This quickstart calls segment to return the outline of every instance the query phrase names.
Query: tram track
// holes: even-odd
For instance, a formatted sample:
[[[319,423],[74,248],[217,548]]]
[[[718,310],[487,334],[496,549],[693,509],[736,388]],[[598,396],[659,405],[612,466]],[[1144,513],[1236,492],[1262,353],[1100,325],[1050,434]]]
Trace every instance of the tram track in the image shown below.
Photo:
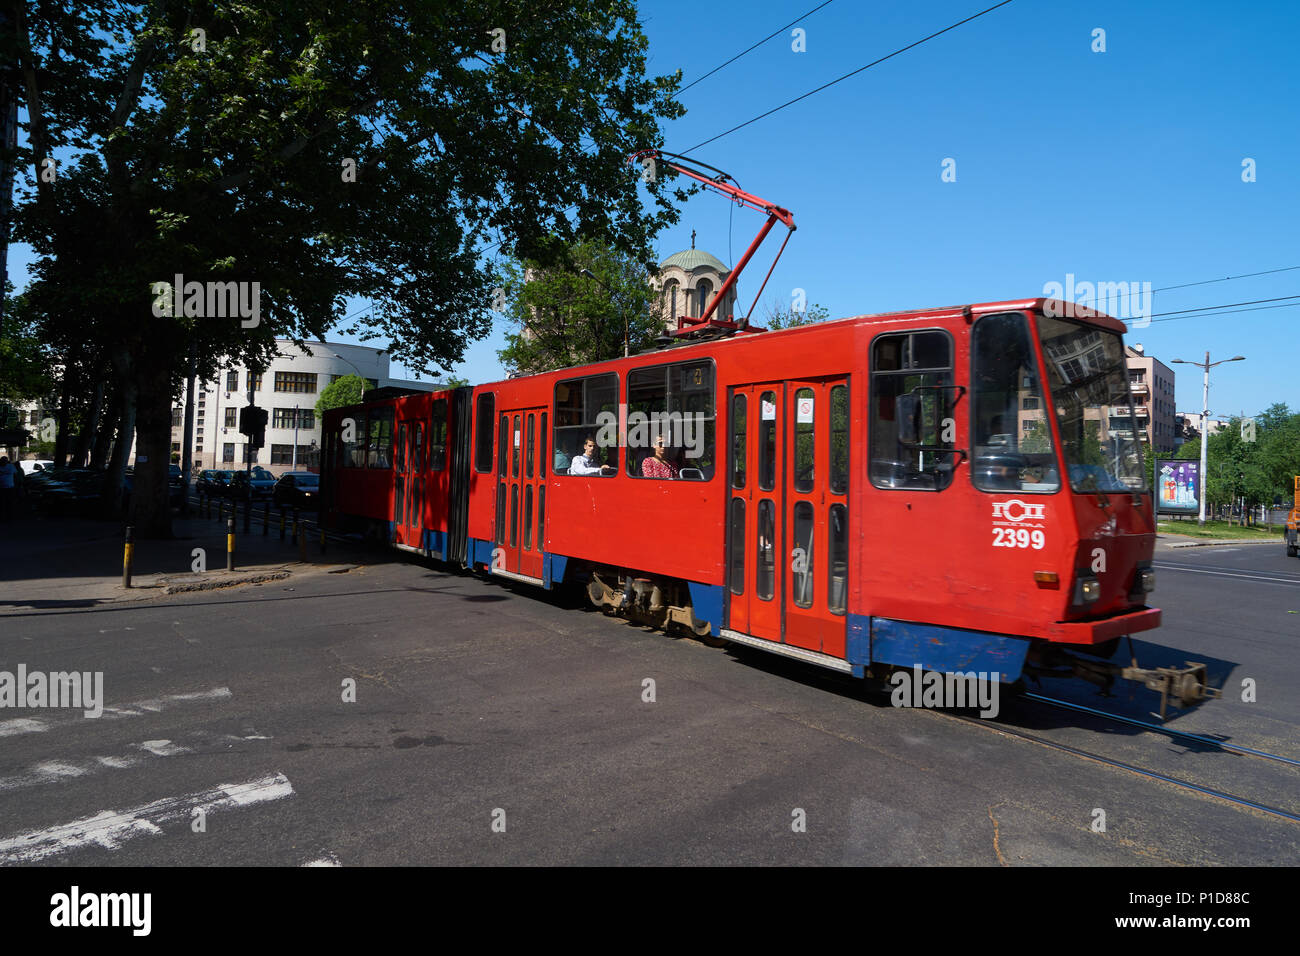
[[[1217,788],[1196,783],[1158,771],[1008,726],[1004,723],[930,708],[926,712],[940,717],[979,727],[986,731],[1020,739],[1050,749],[1165,783],[1180,789],[1216,799],[1228,804],[1300,824],[1300,815],[1272,805],[1253,800]],[[1237,748],[1246,755],[1274,760],[1289,764],[1298,764],[1296,760],[1246,748]],[[1142,721],[1133,721],[1100,711],[1093,711],[1101,716],[1145,726]],[[1168,732],[1168,728],[1151,725],[1152,730]],[[1207,737],[1202,739],[1207,743],[1223,743]],[[1044,698],[1038,702],[1058,703],[1054,699]],[[1201,737],[1180,731],[1175,733],[1195,738]],[[1092,709],[1070,704],[1071,710],[1077,706],[1086,711]],[[1023,695],[1034,700],[1038,695]]]

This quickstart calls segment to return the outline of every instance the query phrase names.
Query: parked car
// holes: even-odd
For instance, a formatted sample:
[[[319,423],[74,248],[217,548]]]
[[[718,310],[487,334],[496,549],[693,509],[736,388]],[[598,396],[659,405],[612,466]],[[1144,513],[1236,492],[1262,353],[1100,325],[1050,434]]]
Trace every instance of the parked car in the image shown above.
[[[231,472],[229,487],[231,497],[244,499],[268,497],[272,495],[276,484],[276,477],[260,466],[254,466],[250,473],[239,471]]]
[[[179,506],[183,500],[185,489],[182,470],[179,464],[170,464],[168,481],[169,487],[169,505]]]
[[[28,460],[20,460],[18,464],[25,477],[53,468],[54,463],[50,460],[34,459]]]
[[[199,494],[211,497],[224,497],[228,496],[231,472],[218,470],[202,470],[196,485],[196,490]]]
[[[320,487],[318,474],[307,472],[287,472],[281,476],[275,486],[273,500],[276,508],[298,508],[304,510],[317,510],[319,506]]]

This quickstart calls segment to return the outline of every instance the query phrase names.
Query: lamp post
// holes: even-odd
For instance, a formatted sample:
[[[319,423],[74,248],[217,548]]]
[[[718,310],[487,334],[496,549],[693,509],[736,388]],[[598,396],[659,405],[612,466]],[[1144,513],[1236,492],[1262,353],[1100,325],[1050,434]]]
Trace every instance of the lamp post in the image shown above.
[[[1179,359],[1172,360],[1173,364],[1190,364],[1202,368],[1204,373],[1203,386],[1203,411],[1201,435],[1200,473],[1202,486],[1199,503],[1198,526],[1204,527],[1206,519],[1207,476],[1208,426],[1208,405],[1209,369],[1219,364],[1246,360],[1242,355],[1212,363],[1210,361],[1210,354],[1207,349],[1204,363],[1191,362]]]
[[[361,373],[358,367],[350,360],[338,353],[333,353],[333,357],[340,359],[351,366],[361,380],[362,382],[362,390],[361,397],[364,401],[364,394],[366,387],[366,378]]]
[[[628,357],[629,353],[629,326],[627,316],[624,308],[620,303],[619,310],[624,323],[624,358]],[[579,271],[581,275],[594,281],[603,288],[613,297],[615,293],[588,269],[585,268]]]

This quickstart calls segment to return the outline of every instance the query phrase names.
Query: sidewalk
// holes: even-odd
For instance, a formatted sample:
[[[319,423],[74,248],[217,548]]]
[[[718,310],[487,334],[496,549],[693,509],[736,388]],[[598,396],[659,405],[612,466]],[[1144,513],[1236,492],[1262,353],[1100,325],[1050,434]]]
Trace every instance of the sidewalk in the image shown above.
[[[295,574],[352,569],[362,552],[357,545],[330,538],[322,555],[319,532],[313,518],[302,537],[304,548],[292,542],[292,529],[287,526],[284,539],[280,540],[278,512],[272,511],[269,533],[263,535],[261,509],[254,511],[248,535],[243,533],[243,512],[237,518],[233,572],[226,572],[226,523],[215,518],[173,516],[173,538],[168,540],[135,540],[131,589],[122,588],[124,529],[120,523],[78,518],[20,517],[0,527],[0,616],[46,609],[95,607],[114,602],[143,600],[169,594],[286,579]],[[202,549],[207,571],[195,574],[196,549]]]

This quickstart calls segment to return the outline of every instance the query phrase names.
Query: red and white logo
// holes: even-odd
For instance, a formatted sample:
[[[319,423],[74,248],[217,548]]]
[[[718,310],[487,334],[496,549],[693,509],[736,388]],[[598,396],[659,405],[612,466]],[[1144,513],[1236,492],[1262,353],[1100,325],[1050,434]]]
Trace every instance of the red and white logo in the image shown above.
[[[993,519],[1001,519],[1017,524],[1023,521],[1040,521],[1045,519],[1045,504],[1036,502],[1025,502],[1019,499],[1013,499],[1003,502],[992,502]]]

